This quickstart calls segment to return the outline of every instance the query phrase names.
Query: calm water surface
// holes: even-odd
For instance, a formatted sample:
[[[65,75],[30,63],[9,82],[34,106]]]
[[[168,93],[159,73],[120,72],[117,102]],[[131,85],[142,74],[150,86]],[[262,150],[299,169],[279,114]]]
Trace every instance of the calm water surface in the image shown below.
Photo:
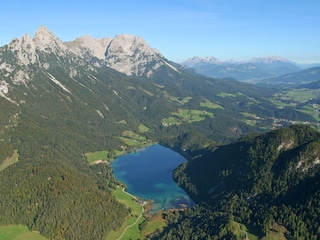
[[[193,202],[183,189],[180,188],[173,180],[173,170],[182,163],[186,161],[184,157],[168,148],[166,148],[160,145],[154,145],[144,149],[118,157],[111,165],[112,165],[115,177],[126,184],[128,192],[144,199],[150,199],[154,200],[150,213],[156,212],[162,209],[178,208],[180,204],[186,204],[191,207],[194,203]]]

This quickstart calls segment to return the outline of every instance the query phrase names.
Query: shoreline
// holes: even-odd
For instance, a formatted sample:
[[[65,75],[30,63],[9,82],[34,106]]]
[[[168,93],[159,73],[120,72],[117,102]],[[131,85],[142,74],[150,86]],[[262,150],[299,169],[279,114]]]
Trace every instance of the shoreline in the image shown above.
[[[154,213],[150,214],[147,213],[152,209],[151,205],[155,202],[153,199],[144,200],[146,199],[141,198],[138,196],[136,196],[128,192],[127,192],[125,187],[123,187],[121,191],[132,197],[135,201],[138,204],[144,208],[144,214],[149,216],[156,215],[162,212],[163,213],[175,211],[184,211],[185,209],[193,207],[193,206],[190,205],[185,203],[181,203],[180,202],[179,207],[177,207],[166,209],[163,208]],[[193,201],[192,198],[191,200]]]
[[[185,211],[186,208],[188,208],[188,205],[181,204],[179,208],[175,208],[167,209],[166,210],[162,209],[154,213],[150,214],[148,213],[151,208],[151,204],[153,203],[153,200],[145,200],[128,192],[127,192],[125,187],[122,187],[120,191],[127,195],[132,199],[130,200],[141,207],[141,209],[140,213],[135,216],[136,217],[135,221],[131,224],[127,226],[122,230],[121,234],[113,239],[120,240],[129,233],[127,231],[131,228],[137,228],[137,226],[141,221],[142,218],[144,218],[144,221],[149,222],[154,225],[153,221],[160,221],[158,220],[154,220],[161,218],[160,222],[161,221],[163,221],[163,226],[167,225],[166,224],[166,220],[164,216],[173,212],[176,212]],[[145,236],[142,234],[147,234],[140,229],[140,236]],[[156,229],[153,230],[156,231]]]
[[[141,196],[136,196],[126,191],[127,186],[126,185],[126,184],[120,181],[118,181],[122,184],[119,186],[124,186],[123,191],[125,192],[132,197],[141,205],[144,200],[148,203],[144,205],[148,207],[148,211],[144,212],[146,213],[150,211],[150,210],[154,210],[149,215],[157,214],[159,212],[164,212],[172,210],[179,210],[187,208],[193,207],[196,203],[186,191],[180,186],[177,183],[174,179],[173,176],[175,169],[182,165],[183,164],[192,160],[192,155],[185,151],[176,147],[172,147],[168,145],[158,142],[150,142],[147,144],[142,144],[141,146],[132,148],[127,152],[122,155],[121,156],[128,154],[133,154],[152,146],[158,145],[169,149],[183,157],[186,160],[172,170],[172,178],[176,185],[184,191],[190,199],[191,201],[187,203],[183,203],[178,206],[175,206],[171,208],[152,209],[152,204],[156,202],[154,199],[146,199],[139,197]],[[114,160],[119,157],[118,155]],[[140,203],[137,201],[141,201]]]

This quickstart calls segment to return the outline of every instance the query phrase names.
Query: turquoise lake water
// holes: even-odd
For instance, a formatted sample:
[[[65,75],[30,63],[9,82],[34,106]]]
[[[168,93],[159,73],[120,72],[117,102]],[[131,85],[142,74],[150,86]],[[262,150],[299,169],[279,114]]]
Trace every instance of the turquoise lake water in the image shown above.
[[[143,199],[152,199],[154,202],[151,207],[150,213],[153,213],[163,209],[179,208],[180,204],[185,204],[189,206],[195,205],[187,193],[176,184],[173,179],[173,170],[182,163],[187,160],[179,154],[170,149],[157,144],[119,157],[110,165],[113,167],[114,174],[116,178],[127,185],[126,191]]]

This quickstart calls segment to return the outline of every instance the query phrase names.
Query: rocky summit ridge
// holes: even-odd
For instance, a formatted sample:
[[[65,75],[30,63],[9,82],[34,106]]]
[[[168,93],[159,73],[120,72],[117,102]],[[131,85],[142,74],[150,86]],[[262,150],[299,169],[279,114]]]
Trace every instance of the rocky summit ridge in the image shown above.
[[[88,35],[86,36],[82,36],[70,42],[65,42],[65,44],[71,51],[77,55],[81,56],[85,56],[87,54],[91,56],[93,56],[99,59],[105,59],[105,52],[112,39],[110,37],[104,38],[96,39]]]
[[[107,66],[127,75],[140,76],[145,75],[150,76],[161,66],[168,64],[166,59],[161,54],[159,51],[151,47],[140,37],[134,36],[129,34],[117,35],[113,39],[109,37],[97,39],[93,38],[90,36],[83,36],[68,42],[63,42],[44,26],[41,26],[35,33],[33,39],[27,33],[20,39],[17,38],[12,40],[9,44],[2,47],[10,51],[15,55],[16,63],[21,66],[26,66],[30,64],[38,64],[39,66],[43,65],[43,61],[39,61],[38,52],[53,53],[58,56],[74,54],[76,56],[89,60],[96,58],[103,61]],[[4,68],[8,69],[10,67],[1,61],[0,71]]]
[[[147,73],[148,75],[152,74],[152,70],[156,70],[165,63],[161,60],[164,58],[158,50],[152,48],[140,37],[133,36],[133,35],[126,34],[124,35],[117,35],[110,43],[105,52],[106,62],[108,66],[115,69],[128,75],[141,75],[145,73],[150,63],[157,63],[154,67],[154,69],[150,69]]]

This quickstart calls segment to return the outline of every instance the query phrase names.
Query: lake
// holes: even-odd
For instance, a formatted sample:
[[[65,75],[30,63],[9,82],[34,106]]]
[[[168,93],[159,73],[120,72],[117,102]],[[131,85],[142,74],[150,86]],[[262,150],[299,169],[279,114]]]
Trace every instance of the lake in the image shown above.
[[[187,160],[184,157],[170,149],[157,144],[119,157],[110,165],[113,167],[114,174],[117,179],[126,184],[127,188],[126,191],[134,195],[144,199],[152,199],[154,202],[151,207],[150,213],[154,213],[163,209],[165,210],[175,208],[179,208],[181,203],[190,206],[194,205],[194,203],[184,190],[175,183],[173,179],[173,170]]]

